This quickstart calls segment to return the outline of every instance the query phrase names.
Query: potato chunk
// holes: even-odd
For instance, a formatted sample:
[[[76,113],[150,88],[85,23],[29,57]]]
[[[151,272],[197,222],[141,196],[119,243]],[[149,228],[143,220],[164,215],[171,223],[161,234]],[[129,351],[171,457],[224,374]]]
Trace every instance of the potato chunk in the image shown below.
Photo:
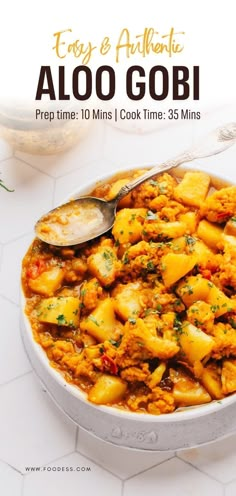
[[[126,285],[118,285],[114,294],[114,305],[115,311],[120,318],[125,321],[131,318],[135,318],[140,315],[140,314],[143,309],[142,302],[141,303],[142,298],[142,294],[140,291],[141,287],[140,283],[136,282],[137,283],[129,283]]]
[[[206,243],[206,245],[210,247],[210,248],[217,249],[217,245],[221,240],[223,229],[217,225],[211,223],[206,220],[201,220],[199,223],[197,231],[198,236]]]
[[[194,244],[192,246],[193,253],[197,256],[197,263],[202,266],[205,266],[211,262],[214,255],[214,253],[204,242],[200,240],[196,240]]]
[[[193,234],[196,230],[197,224],[197,213],[192,211],[190,211],[179,215],[179,218],[178,216],[179,221],[184,223],[186,225],[186,229],[185,233],[189,234]]]
[[[224,394],[228,394],[236,391],[236,360],[230,359],[226,360],[224,360],[222,370],[222,374],[221,378],[222,380],[222,386],[223,392]]]
[[[224,230],[225,235],[236,236],[236,217],[232,217],[226,224]]]
[[[211,397],[204,387],[197,381],[193,379],[188,375],[182,371],[178,370],[170,369],[170,377],[174,385],[173,390],[173,394],[175,402],[179,407],[183,407],[203,404],[211,401]]]
[[[112,233],[116,241],[120,243],[120,244],[129,243],[133,244],[141,240],[141,236],[143,228],[143,224],[147,213],[147,208],[125,208],[119,211],[118,210],[112,231]]]
[[[28,283],[31,290],[35,292],[44,296],[51,296],[61,287],[64,276],[64,271],[62,268],[55,266],[50,269],[43,272],[36,278],[30,278]]]
[[[111,247],[107,246],[101,246],[96,253],[92,254],[87,260],[88,268],[89,272],[98,279],[103,286],[108,286],[112,284],[115,280],[116,276],[117,262],[117,258],[115,252]]]
[[[206,301],[212,285],[208,280],[203,278],[200,274],[196,276],[189,276],[179,283],[177,291],[178,294],[184,303],[187,307],[191,305],[195,302],[199,300]]]
[[[120,323],[116,320],[115,316],[114,307],[114,300],[111,298],[107,298],[102,301],[90,315],[81,321],[80,326],[82,331],[85,331],[93,336],[99,342],[103,342],[112,338],[115,332],[119,326]]]
[[[212,351],[214,344],[214,339],[201,330],[190,323],[184,321],[181,334],[180,332],[179,339],[180,345],[188,361],[193,364],[196,361],[201,360]]]
[[[161,264],[162,276],[165,286],[168,287],[175,283],[177,281],[191,271],[197,262],[197,257],[194,255],[178,254],[172,253],[168,253],[161,258]]]
[[[215,317],[218,317],[226,313],[232,309],[232,306],[230,298],[229,298],[217,287],[213,284],[210,288],[210,291],[206,299],[207,303],[211,304],[211,308],[215,315]]]
[[[112,404],[120,401],[124,396],[126,392],[127,388],[127,383],[123,380],[118,377],[111,376],[107,374],[102,374],[98,379],[95,384],[90,390],[88,396],[88,400],[96,404]]]
[[[224,396],[223,394],[221,380],[220,374],[219,374],[217,365],[212,363],[205,367],[201,376],[201,381],[203,385],[209,393],[213,399],[220,399]],[[235,389],[236,387],[236,382],[235,384]]]
[[[212,311],[216,318],[226,313],[232,309],[232,304],[230,299],[216,286],[212,283],[206,279],[202,278],[201,274],[196,276],[191,276],[187,278],[182,282],[178,286],[177,292],[187,307],[199,300],[204,301],[210,305]]]
[[[208,331],[210,332],[212,330],[214,323],[214,318],[215,316],[213,311],[212,310],[210,305],[204,301],[199,300],[201,301],[197,301],[187,309],[187,317],[188,321],[197,327],[202,327]]]
[[[37,310],[38,312],[38,319],[40,322],[72,327],[77,327],[79,323],[80,304],[80,300],[78,298],[70,296],[67,297],[61,296],[59,297],[53,297],[42,300]]]
[[[186,172],[184,177],[181,182],[174,190],[174,198],[178,201],[191,206],[196,207],[200,207],[202,202],[204,201],[208,192],[209,187],[210,183],[210,177],[206,173],[202,172]]]
[[[176,221],[171,222],[157,221],[150,222],[145,222],[143,231],[142,235],[144,239],[153,240],[171,239],[180,237],[186,233],[186,225],[184,222]]]

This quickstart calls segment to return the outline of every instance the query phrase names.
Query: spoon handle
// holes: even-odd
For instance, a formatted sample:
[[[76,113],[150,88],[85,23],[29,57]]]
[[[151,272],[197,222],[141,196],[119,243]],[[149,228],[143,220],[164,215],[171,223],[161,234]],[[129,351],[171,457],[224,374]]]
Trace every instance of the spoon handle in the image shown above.
[[[220,153],[233,145],[236,141],[236,123],[231,123],[218,128],[209,134],[205,139],[201,140],[198,144],[174,158],[169,160],[150,169],[144,174],[133,180],[126,185],[122,187],[116,196],[113,200],[115,204],[122,198],[139,185],[145,181],[162,172],[175,168],[184,163],[192,161],[192,160],[214,155]]]

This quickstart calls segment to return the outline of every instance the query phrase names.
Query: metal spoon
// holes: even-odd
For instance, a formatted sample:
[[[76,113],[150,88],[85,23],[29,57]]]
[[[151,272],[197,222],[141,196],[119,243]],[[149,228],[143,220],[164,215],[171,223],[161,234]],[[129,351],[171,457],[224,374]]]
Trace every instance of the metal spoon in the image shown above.
[[[167,171],[187,162],[197,159],[217,154],[225,150],[236,143],[236,123],[229,123],[213,131],[197,144],[175,158],[167,161],[150,169],[146,173],[131,181],[126,185],[122,187],[114,199],[109,201],[89,196],[79,198],[58,207],[40,218],[35,226],[35,231],[38,238],[47,243],[56,246],[72,246],[85,242],[105,233],[113,226],[118,202],[131,191],[146,180],[151,178],[157,174]]]

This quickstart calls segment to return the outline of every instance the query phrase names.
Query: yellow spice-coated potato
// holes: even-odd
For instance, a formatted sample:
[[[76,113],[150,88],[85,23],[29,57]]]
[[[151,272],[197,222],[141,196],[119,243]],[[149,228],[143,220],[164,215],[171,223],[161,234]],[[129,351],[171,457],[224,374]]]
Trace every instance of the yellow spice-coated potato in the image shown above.
[[[210,176],[203,172],[186,172],[183,179],[180,183],[174,190],[174,196],[177,201],[182,202],[187,205],[195,207],[200,207],[202,203],[205,199],[208,192],[209,187],[210,183]]]
[[[172,240],[171,242],[173,251],[178,254],[179,253],[184,253],[186,248],[186,238],[185,236],[181,236],[177,238]]]
[[[197,263],[203,267],[210,263],[214,254],[214,252],[201,240],[196,240],[196,242],[192,245],[191,246],[192,252],[196,255],[197,259]]]
[[[220,399],[224,396],[222,390],[221,376],[220,375],[218,371],[218,368],[216,364],[211,364],[207,366],[206,366],[203,371],[201,377],[201,381],[203,385],[209,393],[213,399]],[[236,376],[235,374],[235,378],[236,380]]]
[[[101,246],[97,251],[97,252],[93,254],[89,257],[87,261],[88,267],[89,272],[98,279],[103,286],[109,286],[114,282],[116,277],[117,259],[115,252],[111,247],[107,246]]]
[[[101,301],[94,311],[87,317],[81,320],[80,327],[82,331],[86,331],[87,333],[92,335],[98,342],[103,342],[112,338],[114,335],[115,330],[119,327],[120,323],[116,320],[114,308],[114,300],[111,298],[106,298],[105,300]]]
[[[236,360],[234,359],[228,359],[223,361],[222,374],[221,378],[222,380],[222,386],[223,392],[224,394],[228,394],[236,391]]]
[[[88,400],[96,404],[111,404],[119,402],[124,396],[127,390],[127,386],[126,382],[119,378],[120,377],[111,376],[107,374],[102,374],[98,379],[95,384],[90,390],[88,396]]]
[[[131,318],[137,318],[140,314],[143,309],[142,302],[142,297],[141,286],[139,282],[129,283],[125,285],[119,285],[116,289],[114,296],[114,305],[115,311],[120,318],[125,321]]]
[[[189,322],[197,327],[204,327],[205,330],[210,332],[213,328],[215,315],[210,305],[204,301],[200,300],[194,303],[188,308],[187,313],[187,319]]]
[[[153,224],[154,228],[156,231],[157,235],[161,238],[177,238],[185,234],[186,232],[186,224],[183,222],[178,221],[175,221],[171,222],[158,222],[155,224]],[[146,231],[146,227],[145,225],[145,229]]]
[[[38,308],[38,321],[46,323],[55,324],[72,327],[77,327],[79,323],[80,305],[80,301],[78,298],[70,296],[66,297],[61,296],[59,297],[53,297],[42,300]]]
[[[233,236],[236,237],[236,218],[234,217],[227,222],[224,229],[224,233],[227,235]]]
[[[183,327],[182,325],[182,330],[179,336],[179,340],[181,348],[187,360],[192,364],[196,361],[201,360],[212,351],[214,344],[214,339],[201,330],[190,323],[184,322]]]
[[[158,385],[161,381],[164,374],[166,370],[166,364],[165,362],[161,362],[156,368],[150,375],[148,378],[148,386],[152,389]]]
[[[117,212],[113,228],[112,233],[116,241],[120,243],[120,244],[129,243],[133,244],[141,240],[143,228],[143,224],[147,213],[147,208],[125,208]]]
[[[223,228],[206,220],[201,220],[199,223],[197,231],[197,235],[206,243],[206,245],[213,249],[217,249],[217,246],[221,239],[223,232]]]
[[[210,304],[213,311],[215,315],[215,317],[218,317],[232,310],[232,306],[230,298],[229,298],[217,287],[213,284],[212,284],[208,295],[206,299],[206,302]]]
[[[161,266],[160,266],[162,273],[162,277],[165,285],[167,288],[183,277],[189,272],[191,271],[197,262],[197,259],[195,255],[177,254],[173,253],[169,253],[161,257]]]
[[[190,211],[179,215],[179,218],[178,216],[179,221],[184,223],[186,225],[186,229],[185,233],[187,234],[191,234],[195,232],[196,231],[197,223],[197,213],[192,211]]]
[[[195,276],[190,276],[186,278],[178,284],[177,292],[180,297],[184,303],[187,307],[199,300],[206,301],[212,285],[208,280],[199,275]]]
[[[211,401],[211,397],[204,387],[197,381],[186,374],[181,370],[170,369],[170,377],[174,385],[173,390],[173,394],[175,401],[176,405],[180,407],[190,406],[202,404],[207,403]]]
[[[232,304],[230,299],[216,286],[212,283],[206,279],[205,279],[200,275],[188,277],[178,285],[177,292],[180,297],[186,306],[190,306],[194,303],[199,300],[204,301],[210,305],[212,311],[216,318],[232,310]]]
[[[34,279],[30,278],[28,283],[31,290],[35,292],[44,296],[51,296],[61,287],[64,276],[64,271],[62,268],[55,266],[50,269],[43,272],[37,277]]]

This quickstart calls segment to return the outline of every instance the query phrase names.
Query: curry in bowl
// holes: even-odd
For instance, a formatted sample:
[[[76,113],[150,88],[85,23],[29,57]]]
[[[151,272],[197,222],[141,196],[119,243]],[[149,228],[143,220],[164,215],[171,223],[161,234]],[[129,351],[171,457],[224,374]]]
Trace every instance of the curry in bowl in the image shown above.
[[[25,312],[30,322],[34,338],[45,351],[51,364],[67,381],[86,393],[89,402],[101,405],[109,405],[129,411],[157,415],[170,413],[181,407],[198,405],[220,400],[236,391],[236,185],[212,190],[210,176],[204,172],[188,170],[180,182],[172,174],[165,173],[145,182],[120,201],[112,230],[101,237],[80,246],[65,248],[52,247],[35,238],[24,258],[22,270],[22,282],[26,303]],[[91,194],[108,200],[113,198],[121,187],[143,171],[134,171],[96,187]]]

